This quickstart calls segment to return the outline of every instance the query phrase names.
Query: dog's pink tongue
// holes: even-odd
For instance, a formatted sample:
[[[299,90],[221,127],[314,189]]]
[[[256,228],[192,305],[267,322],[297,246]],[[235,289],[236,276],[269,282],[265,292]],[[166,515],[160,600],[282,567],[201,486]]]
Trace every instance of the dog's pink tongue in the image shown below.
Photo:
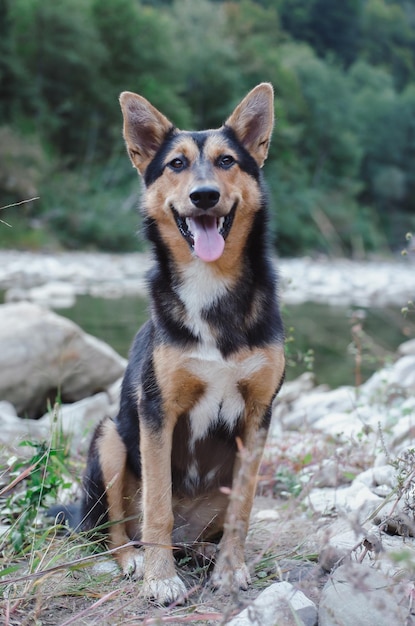
[[[222,255],[225,244],[223,237],[219,233],[217,228],[216,217],[208,216],[203,216],[190,219],[190,225],[194,239],[194,251],[199,258],[206,262],[212,262],[217,260]]]

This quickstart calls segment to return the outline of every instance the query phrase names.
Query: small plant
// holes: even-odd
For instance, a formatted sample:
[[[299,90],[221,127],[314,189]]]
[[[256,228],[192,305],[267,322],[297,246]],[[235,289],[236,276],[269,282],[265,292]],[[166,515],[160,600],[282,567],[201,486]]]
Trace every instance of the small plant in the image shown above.
[[[354,360],[354,380],[356,388],[360,387],[367,377],[367,367],[370,371],[379,366],[384,366],[388,361],[392,360],[393,355],[375,342],[373,338],[365,331],[366,311],[359,309],[351,311],[350,320],[350,329],[352,341],[347,350]]]
[[[415,244],[413,234],[410,232],[408,232],[405,237],[407,245],[401,252],[402,256],[408,256],[409,253],[415,253]],[[405,318],[409,314],[415,314],[415,303],[412,301],[408,301],[407,305],[402,308],[401,311]]]
[[[414,252],[415,250],[413,239],[413,235],[411,232],[407,232],[405,236],[406,243],[406,247],[401,251],[401,255],[403,256],[407,256],[409,252]]]
[[[68,455],[68,447],[61,429],[58,424],[58,405],[55,405],[53,412],[52,436],[49,442],[22,441],[19,446],[32,448],[33,453],[29,461],[22,461],[13,456],[8,460],[7,465],[11,481],[0,493],[5,496],[5,502],[2,508],[2,522],[10,526],[10,531],[6,533],[3,540],[16,555],[24,554],[32,545],[37,532],[40,527],[39,510],[48,506],[54,502],[62,490],[69,489],[73,484],[66,466]],[[6,549],[6,545],[0,547]]]
[[[402,510],[412,528],[410,534],[414,534],[415,516],[415,448],[411,448],[404,451],[402,455],[397,458],[393,463],[397,476],[397,484],[398,500],[401,499],[403,501]]]
[[[286,329],[287,334],[285,341],[285,350],[287,366],[290,367],[295,367],[299,365],[303,365],[307,371],[313,371],[314,367],[314,349],[309,349],[305,352],[298,350],[295,345],[296,340],[295,337],[295,330],[293,326],[291,326]]]
[[[401,309],[401,312],[405,318],[409,314],[414,314],[415,312],[415,303],[412,301],[408,301],[407,305]]]
[[[395,469],[396,475],[396,485],[382,504],[376,510],[371,516],[375,522],[384,532],[405,536],[415,536],[415,448],[409,448],[394,460],[390,459],[388,454],[390,465]],[[384,514],[383,510],[385,505],[393,502],[392,506]]]

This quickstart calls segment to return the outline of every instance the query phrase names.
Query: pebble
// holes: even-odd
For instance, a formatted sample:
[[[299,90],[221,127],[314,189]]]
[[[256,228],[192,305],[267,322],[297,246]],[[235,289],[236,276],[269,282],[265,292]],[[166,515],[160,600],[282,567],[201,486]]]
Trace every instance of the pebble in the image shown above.
[[[250,606],[245,609],[234,618],[227,622],[227,626],[256,626],[259,624],[262,626],[274,626],[277,624],[284,624],[284,626],[317,626],[317,610],[313,602],[291,584],[284,581],[272,584],[263,591]]]

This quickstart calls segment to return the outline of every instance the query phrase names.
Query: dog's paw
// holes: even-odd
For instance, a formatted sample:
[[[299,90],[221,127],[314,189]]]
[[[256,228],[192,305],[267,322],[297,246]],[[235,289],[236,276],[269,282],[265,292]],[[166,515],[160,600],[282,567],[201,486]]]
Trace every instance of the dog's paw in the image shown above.
[[[144,572],[144,555],[140,552],[135,549],[123,552],[118,556],[118,561],[122,571],[125,577],[135,580],[143,578]]]
[[[225,590],[240,589],[246,590],[251,582],[251,578],[247,567],[245,563],[232,568],[228,565],[221,567],[219,563],[218,563],[213,572],[210,581],[210,585],[215,589],[221,588]]]
[[[149,578],[144,580],[143,591],[144,594],[147,598],[152,599],[163,605],[174,603],[181,604],[185,602],[187,591],[185,585],[177,575],[170,578],[162,579]]]

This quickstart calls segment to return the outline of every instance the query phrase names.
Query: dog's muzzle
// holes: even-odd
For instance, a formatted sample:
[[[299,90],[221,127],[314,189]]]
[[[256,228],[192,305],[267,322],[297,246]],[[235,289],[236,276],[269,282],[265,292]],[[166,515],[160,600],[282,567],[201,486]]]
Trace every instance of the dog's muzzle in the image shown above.
[[[218,217],[207,212],[211,207],[204,209],[206,213],[200,213],[200,205],[198,214],[186,217],[182,217],[173,206],[172,211],[178,228],[181,234],[194,252],[200,259],[206,262],[213,262],[220,258],[224,250],[225,245],[225,241],[231,229],[233,222],[237,206],[236,201],[231,210],[226,216]],[[213,198],[204,197],[195,199],[203,204],[213,203]],[[216,206],[218,200],[216,200],[213,206]]]

